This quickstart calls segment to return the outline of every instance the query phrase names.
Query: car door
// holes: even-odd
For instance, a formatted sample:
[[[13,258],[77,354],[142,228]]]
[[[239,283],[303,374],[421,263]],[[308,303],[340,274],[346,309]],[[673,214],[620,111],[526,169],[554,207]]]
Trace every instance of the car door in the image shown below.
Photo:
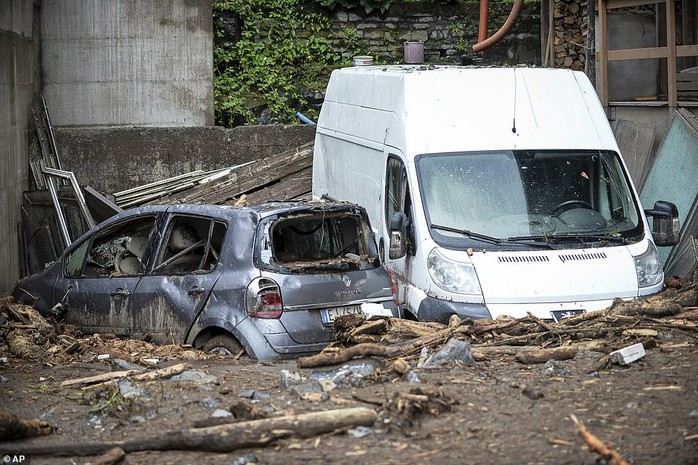
[[[97,231],[71,252],[66,259],[64,273],[68,281],[68,291],[64,300],[67,307],[65,316],[66,322],[80,326],[86,332],[108,332],[120,335],[130,335],[133,330],[131,312],[132,299],[142,271],[140,258],[154,229],[156,217],[153,213],[121,221]]]
[[[149,272],[142,277],[132,298],[134,309],[132,314],[134,327],[161,343],[182,343],[197,316],[203,308],[220,274],[219,260],[226,229],[225,223],[212,217],[180,214],[173,214],[164,226],[162,240],[152,249],[154,253],[149,259]]]

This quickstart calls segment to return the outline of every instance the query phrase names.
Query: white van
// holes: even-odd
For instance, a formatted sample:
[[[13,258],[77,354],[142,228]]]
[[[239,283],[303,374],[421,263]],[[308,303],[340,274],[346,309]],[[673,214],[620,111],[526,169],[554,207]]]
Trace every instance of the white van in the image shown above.
[[[469,318],[521,317],[529,314],[552,320],[609,307],[615,298],[627,299],[656,293],[663,288],[664,276],[655,245],[673,245],[679,239],[676,207],[668,202],[657,202],[652,211],[643,211],[603,109],[591,83],[583,73],[559,69],[527,68],[488,68],[420,66],[362,66],[333,71],[317,124],[313,170],[313,197],[351,201],[365,206],[375,231],[384,264],[395,278],[404,314],[422,320],[445,321],[453,314]],[[645,214],[655,216],[651,232]]]

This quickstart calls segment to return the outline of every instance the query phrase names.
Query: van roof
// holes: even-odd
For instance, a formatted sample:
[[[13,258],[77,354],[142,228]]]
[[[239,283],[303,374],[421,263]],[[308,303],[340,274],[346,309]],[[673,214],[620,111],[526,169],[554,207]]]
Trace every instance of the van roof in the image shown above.
[[[396,147],[410,154],[447,152],[464,150],[565,149],[575,148],[619,150],[594,88],[584,73],[565,69],[513,67],[417,66],[398,65],[394,66],[357,66],[335,70],[331,77],[317,131],[337,130]]]

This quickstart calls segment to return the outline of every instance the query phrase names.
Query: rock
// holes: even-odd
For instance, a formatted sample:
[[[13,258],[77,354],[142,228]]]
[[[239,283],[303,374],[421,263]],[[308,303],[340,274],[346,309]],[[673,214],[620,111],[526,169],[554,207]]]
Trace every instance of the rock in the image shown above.
[[[426,368],[433,367],[437,367],[452,362],[456,362],[468,365],[475,365],[475,362],[472,356],[471,343],[454,338],[450,338],[444,346],[435,353],[428,357],[424,365]]]

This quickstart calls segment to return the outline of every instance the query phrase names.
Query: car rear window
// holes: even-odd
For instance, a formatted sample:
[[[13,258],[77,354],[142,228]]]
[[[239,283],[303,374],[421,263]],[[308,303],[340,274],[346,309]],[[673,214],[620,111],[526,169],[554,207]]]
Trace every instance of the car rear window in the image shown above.
[[[309,214],[280,217],[267,224],[266,242],[263,248],[262,260],[265,264],[291,270],[321,271],[328,270],[362,269],[377,266],[377,256],[370,228],[360,215],[354,214],[320,212],[316,214]]]

